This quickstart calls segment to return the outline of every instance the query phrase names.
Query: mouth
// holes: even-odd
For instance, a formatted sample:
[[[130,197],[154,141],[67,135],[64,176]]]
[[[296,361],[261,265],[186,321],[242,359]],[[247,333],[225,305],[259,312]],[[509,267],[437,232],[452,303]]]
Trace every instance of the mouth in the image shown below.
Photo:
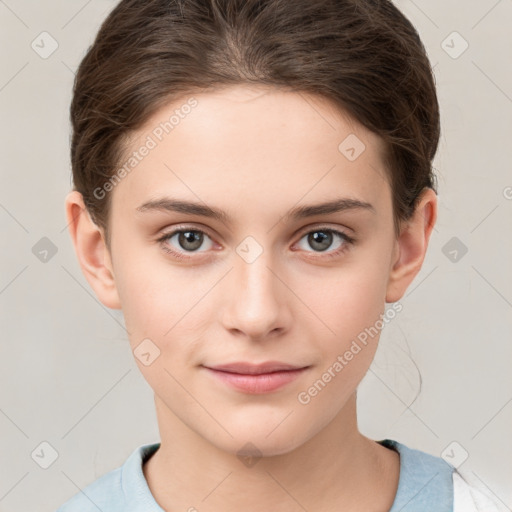
[[[212,366],[203,366],[210,374],[218,379],[222,382],[240,391],[251,394],[259,394],[275,391],[283,387],[297,378],[307,370],[311,366],[299,366],[275,361],[265,362],[266,363],[256,364],[241,362]]]

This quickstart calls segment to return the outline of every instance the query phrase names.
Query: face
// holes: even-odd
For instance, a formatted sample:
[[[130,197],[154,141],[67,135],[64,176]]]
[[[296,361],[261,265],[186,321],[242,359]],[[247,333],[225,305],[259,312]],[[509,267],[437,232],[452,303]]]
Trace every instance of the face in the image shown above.
[[[233,454],[249,441],[266,455],[285,453],[303,444],[339,416],[372,362],[379,335],[368,336],[368,329],[382,324],[389,275],[396,249],[390,189],[381,160],[383,147],[379,138],[342,114],[321,98],[296,93],[259,88],[235,87],[194,96],[160,109],[130,141],[127,156],[133,167],[111,191],[111,263],[117,290],[138,367],[153,390],[161,411],[210,443]],[[257,364],[276,361],[300,370],[257,377],[243,377],[210,368],[238,362]],[[349,207],[321,211],[305,208],[335,201]],[[166,124],[174,113],[173,125]]]

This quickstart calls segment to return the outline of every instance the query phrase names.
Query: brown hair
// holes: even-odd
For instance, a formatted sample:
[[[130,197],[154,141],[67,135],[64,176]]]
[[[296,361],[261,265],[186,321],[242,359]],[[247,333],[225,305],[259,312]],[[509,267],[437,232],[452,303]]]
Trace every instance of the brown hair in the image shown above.
[[[411,217],[424,186],[437,192],[432,165],[440,135],[440,123],[434,76],[424,47],[417,32],[405,16],[389,0],[121,0],[104,22],[76,73],[71,110],[72,133],[71,156],[74,186],[83,196],[85,205],[95,223],[103,229],[110,245],[108,225],[110,194],[100,198],[95,192],[111,179],[120,165],[128,137],[164,104],[203,90],[238,84],[256,84],[315,94],[328,99],[341,110],[382,138],[385,148],[384,161],[392,191],[395,232],[399,232],[401,221]]]

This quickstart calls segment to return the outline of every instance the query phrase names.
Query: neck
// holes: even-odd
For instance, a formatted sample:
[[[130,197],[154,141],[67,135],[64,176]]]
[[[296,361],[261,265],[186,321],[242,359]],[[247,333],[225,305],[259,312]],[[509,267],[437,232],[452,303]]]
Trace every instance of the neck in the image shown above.
[[[398,484],[399,458],[397,453],[382,446],[358,432],[356,416],[356,397],[355,392],[345,406],[329,425],[296,449],[284,454],[259,458],[256,463],[244,465],[236,455],[220,449],[199,436],[185,425],[155,396],[162,445],[144,466],[143,470],[150,489],[157,502],[166,510],[230,511],[241,510],[250,511],[272,510],[276,512],[295,510],[322,511],[340,510],[355,511],[390,510]]]

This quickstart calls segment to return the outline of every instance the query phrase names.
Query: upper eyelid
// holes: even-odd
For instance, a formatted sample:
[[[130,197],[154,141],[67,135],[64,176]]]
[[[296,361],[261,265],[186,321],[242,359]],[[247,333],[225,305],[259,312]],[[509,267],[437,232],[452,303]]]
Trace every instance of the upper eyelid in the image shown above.
[[[164,229],[162,234],[158,237],[159,239],[173,236],[178,233],[182,232],[191,231],[195,231],[203,233],[207,235],[212,239],[214,238],[209,232],[209,230],[203,227],[199,227],[188,225],[182,225],[184,226],[179,226],[171,228],[168,231]]]
[[[352,230],[348,228],[338,226],[334,227],[330,226],[327,224],[320,224],[304,227],[297,231],[301,234],[306,234],[310,232],[325,230],[325,231],[340,232],[338,233],[349,235],[347,232]]]
[[[312,232],[324,230],[333,232],[343,239],[343,234],[349,239],[355,240],[353,236],[346,231],[352,231],[351,229],[339,227],[333,227],[321,223],[319,224],[306,226],[298,230],[293,236],[300,236],[299,240],[304,236]],[[204,227],[199,227],[184,224],[170,229],[169,231],[164,233],[158,237],[158,241],[163,240],[168,240],[175,235],[181,232],[192,231],[201,232],[205,234],[215,243],[215,237],[210,234],[208,229]]]

